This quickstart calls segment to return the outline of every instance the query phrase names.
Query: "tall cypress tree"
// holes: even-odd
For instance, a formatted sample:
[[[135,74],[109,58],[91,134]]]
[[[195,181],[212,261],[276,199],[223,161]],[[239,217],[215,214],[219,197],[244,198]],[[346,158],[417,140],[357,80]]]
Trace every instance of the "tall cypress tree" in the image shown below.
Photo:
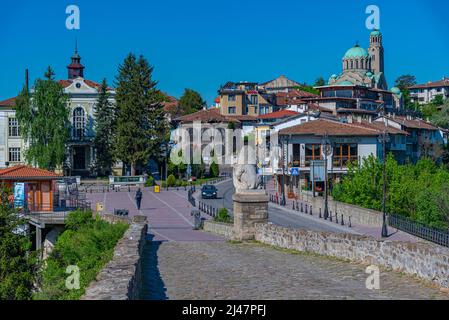
[[[95,167],[98,175],[101,176],[109,175],[112,171],[112,166],[114,162],[113,149],[114,137],[113,137],[115,126],[115,112],[114,108],[109,100],[110,96],[106,79],[104,79],[101,86],[97,103],[94,115],[95,117],[95,133],[94,144],[96,151],[96,160]]]
[[[152,76],[153,68],[142,55],[137,59],[134,54],[129,54],[122,64],[119,67],[119,72],[116,78],[116,89],[117,127],[115,141],[115,153],[118,159],[122,160],[123,162],[131,165],[131,175],[135,175],[138,166],[146,165],[150,158],[160,159],[160,153],[161,145],[166,135],[168,126],[164,115],[161,96],[156,88],[157,82],[152,80]]]
[[[35,84],[34,92],[31,96],[26,87],[22,91],[16,100],[16,114],[21,130],[21,135],[28,144],[28,148],[25,152],[26,161],[43,169],[54,170],[61,167],[65,159],[66,153],[65,144],[69,136],[69,108],[67,103],[68,97],[64,92],[61,84],[54,80],[54,73],[50,66],[45,74],[46,80],[38,79]]]

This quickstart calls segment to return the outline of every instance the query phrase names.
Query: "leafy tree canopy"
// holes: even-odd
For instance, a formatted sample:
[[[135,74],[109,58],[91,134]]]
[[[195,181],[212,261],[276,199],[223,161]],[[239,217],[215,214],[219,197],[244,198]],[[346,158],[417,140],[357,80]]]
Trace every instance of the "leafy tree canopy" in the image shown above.
[[[69,113],[68,98],[61,85],[53,79],[54,71],[49,67],[45,74],[46,80],[38,79],[35,84],[34,91],[32,96],[25,86],[16,100],[16,115],[21,129],[20,131],[23,138],[28,144],[25,154],[27,162],[45,169],[54,170],[62,165],[65,159],[65,145],[69,135]]]
[[[193,113],[198,111],[202,109],[206,106],[206,102],[204,101],[199,93],[191,89],[186,88],[182,96],[179,101],[179,112],[178,110],[179,115],[184,115]]]

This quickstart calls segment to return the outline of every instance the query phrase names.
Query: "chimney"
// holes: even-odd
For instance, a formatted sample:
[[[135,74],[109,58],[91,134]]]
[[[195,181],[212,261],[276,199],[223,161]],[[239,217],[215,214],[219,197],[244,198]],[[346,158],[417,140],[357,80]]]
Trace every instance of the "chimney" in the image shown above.
[[[27,68],[25,71],[25,84],[27,92],[29,91],[29,71]]]

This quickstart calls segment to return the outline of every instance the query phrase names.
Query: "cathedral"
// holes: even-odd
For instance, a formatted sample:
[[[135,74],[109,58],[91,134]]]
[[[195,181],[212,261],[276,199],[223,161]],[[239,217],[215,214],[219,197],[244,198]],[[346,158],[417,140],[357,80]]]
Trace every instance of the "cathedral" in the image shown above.
[[[342,60],[342,68],[343,72],[339,75],[333,74],[329,80],[329,85],[356,85],[365,86],[369,88],[384,90],[388,90],[388,88],[384,72],[384,49],[382,45],[382,33],[378,30],[373,30],[370,34],[370,44],[368,49],[361,47],[358,43],[346,52]]]

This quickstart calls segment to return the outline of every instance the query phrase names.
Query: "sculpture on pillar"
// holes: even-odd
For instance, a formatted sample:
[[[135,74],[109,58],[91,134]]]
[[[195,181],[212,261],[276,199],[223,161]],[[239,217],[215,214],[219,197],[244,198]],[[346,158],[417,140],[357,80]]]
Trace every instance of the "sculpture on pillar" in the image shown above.
[[[261,189],[262,185],[262,181],[261,176],[258,176],[257,173],[256,166],[251,164],[238,164],[234,166],[233,175],[233,183],[237,194],[243,192],[250,190]]]

